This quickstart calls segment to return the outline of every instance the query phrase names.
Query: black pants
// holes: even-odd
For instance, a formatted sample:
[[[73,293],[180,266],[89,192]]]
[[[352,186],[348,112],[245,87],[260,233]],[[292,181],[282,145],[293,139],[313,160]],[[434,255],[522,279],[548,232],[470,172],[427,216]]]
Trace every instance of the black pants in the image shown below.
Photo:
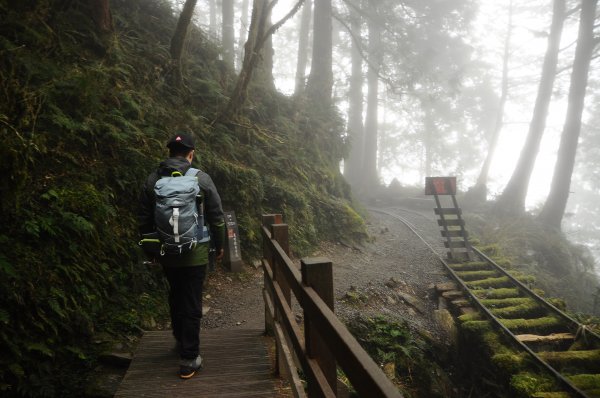
[[[201,266],[179,267],[163,267],[166,276],[170,286],[169,297],[170,312],[173,331],[173,335],[180,344],[180,357],[183,359],[195,359],[199,353],[200,335],[200,322],[202,315],[202,302],[203,284],[206,271],[206,265]]]

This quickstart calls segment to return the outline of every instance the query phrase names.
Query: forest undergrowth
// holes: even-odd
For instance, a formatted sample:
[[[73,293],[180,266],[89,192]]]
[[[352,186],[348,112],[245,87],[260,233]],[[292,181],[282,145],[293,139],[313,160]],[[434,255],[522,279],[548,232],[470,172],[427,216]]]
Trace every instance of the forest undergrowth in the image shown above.
[[[165,142],[175,130],[193,131],[199,146],[194,164],[210,174],[220,191],[225,209],[236,211],[245,257],[258,256],[260,215],[264,213],[281,212],[289,226],[293,251],[304,255],[320,240],[361,240],[366,236],[362,218],[352,208],[350,189],[339,173],[338,165],[343,156],[342,121],[335,109],[318,107],[258,86],[251,87],[250,100],[239,119],[213,122],[225,103],[236,76],[219,58],[218,50],[200,30],[191,30],[184,65],[184,88],[175,90],[169,83],[169,43],[177,18],[167,2],[159,0],[111,0],[115,33],[107,37],[97,34],[85,2],[55,0],[10,2],[2,0],[0,4],[0,150],[0,163],[4,178],[0,179],[2,226],[0,233],[0,325],[0,394],[8,396],[78,396],[84,388],[86,372],[95,366],[97,355],[107,341],[100,335],[118,339],[138,332],[146,319],[165,317],[164,286],[160,273],[144,267],[137,252],[136,203],[142,181],[166,154]]]

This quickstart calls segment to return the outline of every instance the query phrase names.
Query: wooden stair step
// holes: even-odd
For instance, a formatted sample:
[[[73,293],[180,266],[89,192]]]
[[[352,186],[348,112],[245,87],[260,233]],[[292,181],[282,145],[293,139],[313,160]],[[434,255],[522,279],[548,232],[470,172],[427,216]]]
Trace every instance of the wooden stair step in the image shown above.
[[[440,295],[444,298],[451,301],[460,298],[464,298],[464,294],[462,291],[458,290],[447,290],[449,291],[445,291]]]
[[[571,333],[554,333],[547,335],[542,335],[526,334],[516,335],[516,337],[520,342],[527,343],[541,343],[545,342],[549,343],[554,342],[561,342],[567,340],[574,340],[576,336]]]

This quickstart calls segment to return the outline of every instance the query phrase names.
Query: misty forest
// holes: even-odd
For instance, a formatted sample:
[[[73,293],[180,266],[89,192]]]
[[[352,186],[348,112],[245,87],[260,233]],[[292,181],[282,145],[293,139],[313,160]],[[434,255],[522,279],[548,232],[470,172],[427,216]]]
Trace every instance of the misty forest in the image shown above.
[[[600,329],[600,10],[592,0],[0,0],[0,218],[0,395],[10,397],[113,396],[127,366],[110,371],[116,350],[131,354],[145,330],[169,330],[167,286],[161,268],[147,263],[138,246],[137,213],[142,182],[167,154],[165,144],[175,131],[190,132],[196,140],[194,166],[208,172],[219,191],[224,210],[236,213],[244,265],[242,273],[229,273],[219,264],[207,282],[212,300],[250,288],[262,299],[262,214],[281,214],[288,225],[291,258],[349,252],[367,258],[360,272],[377,274],[378,261],[405,261],[416,270],[423,258],[412,257],[413,244],[397,244],[407,260],[396,260],[381,246],[400,235],[379,222],[373,210],[405,208],[422,215],[410,226],[420,232],[432,226],[443,249],[432,197],[425,195],[425,177],[456,176],[458,200],[472,244],[579,325],[568,351],[577,359],[540,354],[584,395],[568,393],[547,373],[492,330],[482,314],[464,310],[423,329],[402,312],[372,310],[383,289],[406,289],[421,302],[413,303],[404,292],[400,302],[428,319],[438,312],[433,279],[417,286],[410,271],[394,274],[387,271],[378,284],[343,276],[335,295],[336,313],[403,397],[600,397],[600,343],[584,349],[579,337],[597,337]],[[471,281],[492,275],[469,262],[453,269],[497,317],[525,323],[533,317],[532,300],[509,296],[508,290]],[[338,369],[338,382],[350,396],[360,396],[342,370]],[[255,319],[262,325],[265,305],[259,304]],[[111,371],[114,386],[99,386]],[[504,296],[487,295],[492,289],[505,292]],[[222,283],[241,287],[218,290]],[[570,360],[587,369],[575,371]],[[538,324],[538,334],[550,325]]]

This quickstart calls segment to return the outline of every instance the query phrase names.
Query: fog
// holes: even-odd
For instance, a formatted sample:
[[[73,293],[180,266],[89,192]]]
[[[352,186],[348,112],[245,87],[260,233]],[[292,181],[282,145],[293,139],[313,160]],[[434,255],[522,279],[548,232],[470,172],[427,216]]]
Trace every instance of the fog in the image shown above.
[[[363,129],[367,115],[368,75],[373,63],[370,59],[368,18],[378,20],[381,38],[377,107],[377,139],[376,168],[380,183],[389,184],[394,178],[404,185],[422,186],[425,175],[456,175],[463,191],[473,187],[481,176],[482,166],[490,151],[490,141],[497,123],[497,144],[492,153],[486,187],[488,201],[500,197],[512,176],[530,128],[553,16],[553,1],[523,1],[467,0],[434,2],[367,2],[359,12],[355,1],[333,1],[333,101],[347,122],[351,105],[352,49],[358,47],[362,57],[363,139],[373,132]],[[564,215],[559,222],[564,232],[574,241],[589,246],[600,257],[597,194],[600,159],[596,156],[600,143],[594,140],[595,126],[594,114],[598,104],[598,60],[592,55],[584,107],[580,116],[581,132]],[[550,192],[559,145],[567,117],[568,97],[581,17],[577,2],[567,2],[551,97],[542,138],[528,186],[524,209],[534,214],[541,211]],[[273,35],[273,74],[277,89],[287,95],[294,95],[299,42],[300,10]],[[249,27],[249,21],[241,21],[241,1],[235,4],[234,28],[238,68],[242,53],[238,37]],[[295,1],[279,0],[273,9],[271,20],[276,23],[293,7]],[[208,5],[198,5],[196,20],[210,31],[210,11]],[[221,35],[218,12],[212,34],[218,42]],[[308,55],[305,76],[309,76],[312,38],[308,37]],[[349,125],[346,138],[350,143],[358,141],[353,132],[357,129]],[[505,98],[502,110],[503,65],[506,57]],[[350,23],[357,14],[362,16],[359,32]],[[248,4],[248,16],[253,4]],[[343,163],[350,165],[351,157]]]

